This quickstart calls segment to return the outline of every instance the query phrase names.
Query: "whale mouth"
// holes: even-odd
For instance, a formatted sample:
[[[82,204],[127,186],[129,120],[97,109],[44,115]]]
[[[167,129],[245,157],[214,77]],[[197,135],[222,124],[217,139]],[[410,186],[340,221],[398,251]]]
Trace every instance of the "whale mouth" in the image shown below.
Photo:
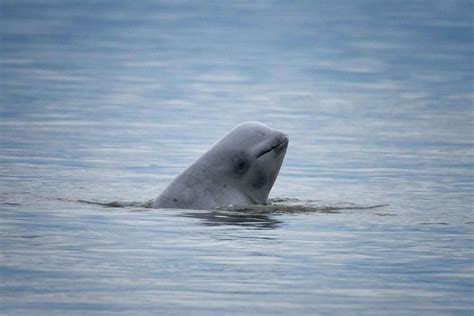
[[[272,146],[268,149],[264,151],[257,156],[257,159],[274,150],[282,147],[287,145],[288,143],[288,139],[286,136],[281,142],[276,145]]]

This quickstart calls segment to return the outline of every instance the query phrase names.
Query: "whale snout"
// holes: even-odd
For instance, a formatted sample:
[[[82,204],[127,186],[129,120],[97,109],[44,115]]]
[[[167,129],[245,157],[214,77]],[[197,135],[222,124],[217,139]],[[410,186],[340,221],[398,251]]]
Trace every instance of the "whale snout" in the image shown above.
[[[289,142],[289,138],[287,134],[281,133],[280,134],[276,139],[276,144],[272,147],[285,147],[287,146]]]
[[[273,140],[271,143],[270,148],[268,148],[259,154],[257,158],[258,158],[270,152],[272,152],[276,154],[276,155],[280,155],[282,152],[286,152],[287,147],[289,142],[288,135],[281,133],[279,133]]]

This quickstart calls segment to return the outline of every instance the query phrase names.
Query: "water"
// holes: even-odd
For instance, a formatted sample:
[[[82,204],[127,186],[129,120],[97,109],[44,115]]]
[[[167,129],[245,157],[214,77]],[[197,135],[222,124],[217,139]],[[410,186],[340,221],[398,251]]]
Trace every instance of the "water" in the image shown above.
[[[320,313],[449,314],[470,314],[474,311],[473,241],[473,185],[472,2],[312,2],[237,2],[222,4],[211,2],[108,2],[2,1],[0,25],[0,183],[1,187],[0,310],[5,315],[124,314],[238,314],[295,315]],[[155,197],[173,178],[231,128],[248,119],[260,121],[289,134],[290,143],[284,164],[270,196],[284,207],[270,209],[205,211],[153,210],[134,205],[117,208],[77,201],[142,203]],[[347,206],[387,205],[363,210]],[[292,205],[310,204],[310,211]]]

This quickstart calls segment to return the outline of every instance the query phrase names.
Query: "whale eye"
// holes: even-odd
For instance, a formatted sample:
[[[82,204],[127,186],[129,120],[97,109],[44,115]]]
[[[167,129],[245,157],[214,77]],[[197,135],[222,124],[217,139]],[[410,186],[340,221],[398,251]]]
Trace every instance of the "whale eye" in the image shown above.
[[[240,175],[246,172],[248,169],[250,165],[250,164],[244,153],[239,153],[234,159],[233,166],[234,172]]]
[[[248,162],[244,160],[238,160],[236,164],[236,169],[235,167],[236,172],[241,173],[245,172],[248,168]]]

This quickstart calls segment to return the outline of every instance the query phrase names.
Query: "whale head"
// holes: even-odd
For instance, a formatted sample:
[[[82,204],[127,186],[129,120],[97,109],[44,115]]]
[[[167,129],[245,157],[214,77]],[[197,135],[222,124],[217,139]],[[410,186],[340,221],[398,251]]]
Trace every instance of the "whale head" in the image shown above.
[[[287,148],[289,140],[287,135],[279,131],[270,128],[258,122],[247,122],[237,126],[217,143],[209,153],[218,159],[214,164],[222,175],[222,179],[225,185],[244,195],[248,200],[249,204],[265,204],[269,194],[277,177],[283,161]]]
[[[281,167],[288,145],[288,135],[257,122],[246,122],[237,126],[217,142],[203,155],[177,177],[173,181],[153,202],[153,207],[207,209],[227,205],[246,205],[265,204]]]

